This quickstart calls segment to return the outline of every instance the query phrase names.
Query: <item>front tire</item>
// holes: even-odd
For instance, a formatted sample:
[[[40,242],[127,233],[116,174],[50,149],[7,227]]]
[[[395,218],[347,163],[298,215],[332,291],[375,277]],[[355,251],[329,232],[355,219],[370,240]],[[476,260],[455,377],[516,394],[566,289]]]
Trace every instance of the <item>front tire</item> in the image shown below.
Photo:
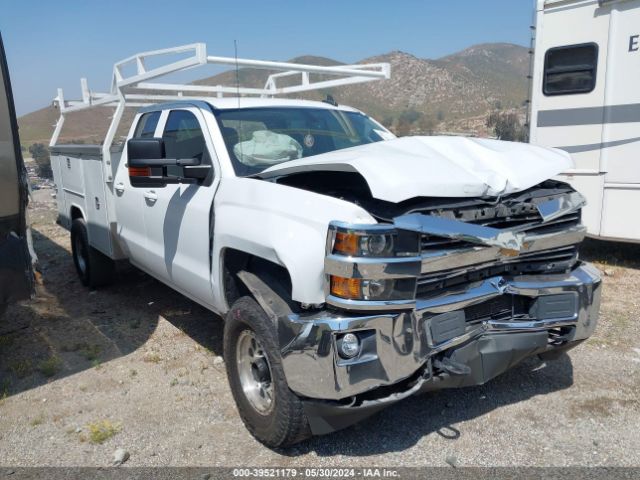
[[[241,417],[248,430],[257,440],[270,447],[284,447],[301,441],[311,436],[308,422],[300,399],[288,388],[282,365],[282,360],[277,345],[276,334],[273,323],[253,298],[246,296],[237,300],[227,314],[224,333],[224,355],[230,387]]]
[[[114,261],[89,245],[88,232],[85,220],[81,218],[77,218],[73,220],[71,230],[71,237],[72,255],[77,272],[83,285],[92,288],[108,285],[113,282],[115,271],[115,265]]]

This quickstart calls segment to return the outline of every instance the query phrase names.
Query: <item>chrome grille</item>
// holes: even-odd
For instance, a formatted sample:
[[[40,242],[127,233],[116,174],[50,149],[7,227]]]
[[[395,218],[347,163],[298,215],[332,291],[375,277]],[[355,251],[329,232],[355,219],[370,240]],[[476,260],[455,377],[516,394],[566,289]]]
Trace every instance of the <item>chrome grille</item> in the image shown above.
[[[578,252],[577,245],[556,249],[520,254],[518,257],[488,264],[471,265],[463,268],[440,271],[421,275],[418,280],[417,289],[418,297],[423,297],[461,284],[473,282],[500,275],[517,275],[543,273],[553,273],[565,271],[572,267],[577,260]]]
[[[518,228],[519,231],[530,233],[540,234],[551,233],[565,229],[580,223],[580,212],[574,212],[541,224],[541,218],[539,214],[528,211],[520,214],[470,221],[470,223],[501,229],[512,228]],[[438,250],[444,248],[450,249],[459,247],[470,246],[471,244],[467,242],[454,240],[428,235],[421,235],[421,249],[423,252],[431,250]]]
[[[584,237],[585,230],[581,223],[581,207],[584,203],[584,198],[569,189],[558,194],[557,186],[546,184],[526,192],[504,198],[493,204],[485,200],[467,201],[415,210],[410,213],[424,216],[405,220],[408,226],[417,225],[421,233],[422,271],[417,283],[417,297],[421,298],[441,294],[443,290],[459,288],[457,286],[497,276],[515,276],[520,275],[564,272],[575,266],[578,258],[578,246]],[[499,234],[518,236],[524,242],[515,250],[503,248],[498,238]],[[495,230],[483,230],[476,227],[487,227]],[[492,237],[492,243],[486,241]]]
[[[569,214],[568,214],[554,220],[549,221],[543,224],[533,225],[524,231],[539,234],[549,233],[553,231],[558,231],[579,224],[581,220],[580,212],[574,212]]]

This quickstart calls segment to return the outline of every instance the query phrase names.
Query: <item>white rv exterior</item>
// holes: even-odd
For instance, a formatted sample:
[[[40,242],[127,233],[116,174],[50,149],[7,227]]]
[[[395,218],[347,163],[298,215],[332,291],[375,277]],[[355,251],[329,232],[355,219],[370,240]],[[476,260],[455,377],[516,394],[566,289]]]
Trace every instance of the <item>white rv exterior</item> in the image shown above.
[[[640,242],[640,217],[635,210],[640,202],[640,0],[538,0],[536,9],[535,50],[532,90],[531,143],[560,148],[572,154],[577,167],[564,173],[560,179],[570,183],[587,197],[588,205],[583,212],[583,220],[590,236],[606,239]]]

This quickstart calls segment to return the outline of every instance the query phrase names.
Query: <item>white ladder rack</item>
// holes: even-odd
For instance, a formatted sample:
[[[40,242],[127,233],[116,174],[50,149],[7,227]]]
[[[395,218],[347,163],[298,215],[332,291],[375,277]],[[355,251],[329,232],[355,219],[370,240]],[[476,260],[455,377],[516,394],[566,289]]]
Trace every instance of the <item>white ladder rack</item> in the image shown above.
[[[390,78],[390,65],[386,63],[352,65],[324,66],[244,59],[230,57],[208,56],[205,43],[197,43],[176,47],[139,53],[114,64],[111,86],[109,93],[99,93],[90,91],[86,77],[81,79],[82,100],[65,100],[63,90],[59,89],[53,101],[61,112],[50,142],[50,148],[56,145],[65,120],[65,114],[101,106],[112,107],[116,109],[102,146],[102,153],[107,181],[111,180],[111,147],[125,108],[143,106],[165,101],[173,101],[183,99],[207,99],[213,96],[221,97],[227,94],[266,97],[302,92]],[[151,81],[172,73],[183,71],[208,64],[230,65],[236,67],[247,67],[278,71],[269,75],[264,88],[251,88],[232,85],[204,85],[155,83]],[[147,69],[147,60],[170,56],[188,55],[180,60],[169,61],[162,65]],[[299,83],[285,86],[278,86],[278,81],[286,77],[299,76]],[[336,77],[328,80],[310,81],[309,74],[321,74]],[[127,75],[125,70],[133,66],[135,73]]]

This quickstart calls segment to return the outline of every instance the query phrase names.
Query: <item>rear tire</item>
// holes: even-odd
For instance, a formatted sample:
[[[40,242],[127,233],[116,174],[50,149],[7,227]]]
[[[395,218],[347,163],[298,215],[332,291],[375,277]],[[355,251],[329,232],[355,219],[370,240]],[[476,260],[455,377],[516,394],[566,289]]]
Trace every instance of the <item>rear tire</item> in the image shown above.
[[[234,303],[226,317],[224,335],[224,355],[229,383],[238,409],[245,426],[256,439],[269,447],[284,447],[302,441],[311,436],[309,425],[300,398],[289,389],[284,373],[274,325],[264,311],[252,297],[245,296],[240,298]]]
[[[88,232],[85,220],[81,218],[77,218],[73,220],[71,230],[71,237],[72,255],[77,272],[83,285],[92,288],[108,285],[112,283],[115,275],[115,262],[97,250],[90,246],[88,238]]]

